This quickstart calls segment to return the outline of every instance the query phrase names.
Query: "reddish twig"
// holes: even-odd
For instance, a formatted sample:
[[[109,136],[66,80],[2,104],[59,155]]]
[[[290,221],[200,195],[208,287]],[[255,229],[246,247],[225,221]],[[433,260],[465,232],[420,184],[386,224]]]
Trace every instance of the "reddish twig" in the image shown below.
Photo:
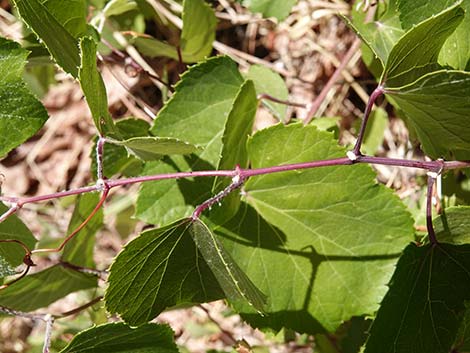
[[[102,195],[98,203],[88,217],[69,235],[66,238],[57,248],[41,249],[37,249],[32,251],[33,254],[37,253],[50,252],[57,252],[61,251],[70,240],[87,224],[103,205],[108,195],[109,191],[109,188],[105,183]]]

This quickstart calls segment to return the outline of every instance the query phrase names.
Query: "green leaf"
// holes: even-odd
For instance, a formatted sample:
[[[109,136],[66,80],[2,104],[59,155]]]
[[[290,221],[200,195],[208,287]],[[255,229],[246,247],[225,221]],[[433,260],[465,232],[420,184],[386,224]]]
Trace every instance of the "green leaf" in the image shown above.
[[[168,57],[177,60],[179,59],[177,49],[173,46],[157,39],[149,36],[145,35],[134,34],[130,40],[133,45],[144,55],[150,57]]]
[[[104,16],[108,17],[122,14],[124,13],[138,8],[138,6],[135,0],[110,0],[103,9],[103,12]]]
[[[129,139],[120,141],[112,139],[108,139],[108,142],[116,145],[123,146],[127,149],[128,153],[133,155],[144,161],[151,161],[161,159],[164,155],[183,154],[190,154],[197,151],[197,147],[189,143],[174,138],[156,137],[134,137]]]
[[[138,325],[151,320],[166,308],[210,301],[221,298],[225,296],[234,303],[246,302],[260,311],[263,307],[264,297],[235,263],[204,223],[200,220],[184,219],[163,228],[147,231],[129,243],[117,257],[110,270],[109,285],[105,299],[108,312],[119,313],[124,320],[132,325]]]
[[[435,16],[428,19],[420,23],[404,34],[392,49],[386,63],[382,79],[386,86],[390,87],[389,81],[395,80],[394,85],[395,87],[413,82],[408,75],[402,75],[417,67],[422,67],[430,64],[437,63],[439,53],[444,43],[461,22],[464,16],[464,12],[459,6],[453,6]],[[401,75],[401,79],[398,83],[395,77]]]
[[[436,246],[431,245],[419,247],[411,243],[405,250],[397,265],[396,270],[390,283],[390,288],[381,305],[371,329],[369,338],[366,345],[365,353],[406,352],[448,353],[456,337],[457,331],[466,311],[465,302],[470,299],[470,245],[459,245],[443,244]]]
[[[66,244],[62,254],[62,261],[70,263],[74,265],[91,268],[94,268],[93,252],[95,241],[95,234],[103,226],[103,212],[101,208],[84,227]],[[68,227],[67,234],[72,233],[92,212],[99,201],[100,197],[98,193],[89,193],[87,194],[83,194],[78,197],[73,214]]]
[[[223,246],[206,225],[201,220],[197,219],[190,226],[189,230],[198,249],[209,267],[212,271],[223,291],[232,304],[242,304],[246,303],[261,313],[266,303],[266,296],[260,292],[247,276],[234,261],[230,255],[226,251]]]
[[[2,131],[0,139],[0,158],[35,134],[44,124],[48,118],[47,112],[40,102],[36,99],[25,85],[22,78],[28,52],[21,48],[19,44],[0,37],[0,101],[2,102],[0,110],[0,131]]]
[[[146,222],[160,226],[166,225],[184,217],[189,217],[193,212],[195,207],[213,195],[212,190],[214,183],[214,178],[185,178],[176,180],[172,179],[143,183],[140,188],[136,208],[136,217]],[[192,155],[190,156],[180,156],[169,158],[165,158],[162,162],[152,163],[147,163],[142,174],[147,175],[170,173],[193,170],[195,165],[203,169],[209,169],[214,168],[207,164],[201,164],[201,160],[196,156]]]
[[[468,30],[470,27],[470,0],[464,0],[461,6],[462,6],[465,11],[465,16],[462,22],[451,36],[446,41],[439,55],[439,63],[445,66],[449,66],[455,69],[470,71],[470,43],[468,40]]]
[[[451,158],[458,157],[459,151],[468,151],[470,147],[470,130],[467,113],[470,109],[470,102],[468,98],[470,94],[470,73],[466,72],[441,70],[424,76],[415,82],[403,87],[386,89],[389,98],[393,100],[406,115],[410,124],[415,130],[424,152],[432,158]]]
[[[372,111],[366,129],[364,137],[364,141],[362,145],[362,149],[366,154],[370,155],[374,155],[382,144],[383,143],[384,133],[388,125],[388,115],[386,111],[379,107]]]
[[[457,3],[462,3],[462,0],[435,0],[431,1],[425,0],[398,0],[397,3],[400,14],[400,20],[402,24],[402,27],[406,30],[419,23],[435,15],[449,7]]]
[[[182,182],[171,179],[144,183],[140,186],[135,216],[144,222],[161,226],[169,224],[181,218],[190,216],[196,205],[186,204],[185,198],[181,188],[181,183],[187,183],[191,188],[194,181],[190,179]],[[158,162],[156,163],[147,163],[143,171],[143,175],[149,175],[174,173],[180,170],[172,164],[174,163]],[[209,190],[213,186],[208,184]],[[205,201],[202,198],[200,202]],[[208,193],[207,197],[211,197]]]
[[[250,260],[238,263],[261,291],[268,294],[270,299],[266,319],[251,318],[256,324],[278,329],[285,326],[302,331],[333,331],[344,321],[354,316],[374,313],[380,300],[384,294],[396,260],[403,248],[413,237],[413,221],[404,206],[391,190],[375,183],[375,175],[369,166],[365,165],[337,166],[279,173],[250,178],[244,189],[246,199],[258,212],[266,220],[279,230],[266,225],[252,216],[251,221],[230,223],[241,229],[232,231],[241,239],[250,239],[252,244],[249,248],[245,241],[228,246],[234,258]],[[248,150],[253,169],[292,163],[341,157],[346,155],[345,149],[338,147],[329,133],[319,131],[314,127],[295,124],[286,127],[281,125],[257,132],[248,143]]]
[[[16,215],[12,215],[0,224],[0,240],[17,240],[23,242],[32,251],[37,241],[31,232],[21,220]],[[11,266],[15,267],[23,263],[23,259],[25,255],[25,251],[19,244],[13,243],[4,243],[0,242],[0,257],[6,260]],[[0,214],[5,213],[8,209],[6,206],[0,203]]]
[[[180,45],[182,60],[187,63],[201,61],[211,54],[212,48],[212,44],[215,38],[215,33],[217,20],[213,10],[204,0],[187,0],[183,2],[182,22],[183,22]],[[176,60],[180,60],[177,48],[172,45],[147,35],[133,34],[131,41],[139,50],[143,54],[150,57],[168,57]]]
[[[212,44],[215,38],[215,32],[217,21],[215,14],[211,7],[203,0],[185,0],[183,3],[183,11],[182,15],[183,25],[180,43],[184,62],[196,62],[202,60],[212,52]]]
[[[398,13],[395,2],[396,1],[392,0],[388,2],[388,6],[384,14],[377,19],[369,23],[365,23],[366,13],[360,10],[353,10],[352,15],[352,21],[345,17],[342,17],[347,23],[373,52],[384,67],[392,49],[405,32],[402,28],[398,17]]]
[[[193,66],[183,75],[175,88],[175,92],[172,97],[165,105],[158,115],[151,130],[152,134],[156,136],[177,138],[195,145],[201,145],[205,150],[199,154],[200,158],[215,166],[219,159],[222,146],[222,137],[227,117],[232,108],[243,81],[235,63],[226,56],[211,58],[200,64]]]
[[[162,228],[146,231],[126,245],[110,267],[109,285],[105,297],[106,307],[110,313],[119,313],[124,320],[131,325],[138,325],[143,324],[151,320],[164,310],[171,307],[211,301],[225,297],[214,275],[196,247],[189,230],[191,223],[186,220],[181,220]]]
[[[96,287],[97,284],[96,277],[69,269],[65,268],[60,265],[56,265],[42,271],[25,277],[19,281],[7,287],[0,292],[0,305],[16,310],[25,311],[33,311],[39,308],[45,307],[73,292],[85,289]]]
[[[77,34],[81,33],[83,29],[82,25],[86,17],[85,5],[85,1],[70,1],[72,8],[62,6],[64,2],[59,0],[51,1],[27,0],[12,0],[22,18],[37,36],[42,40],[59,66],[76,78],[78,74],[78,68],[80,64],[80,58],[77,38]]]
[[[434,227],[438,241],[448,243],[459,245],[470,243],[470,207],[462,206],[460,207],[450,207],[445,209],[443,213],[433,220]]]
[[[234,169],[237,165],[241,168],[248,168],[248,157],[246,147],[246,142],[251,134],[258,104],[254,85],[252,81],[248,80],[242,85],[235,101],[233,110],[229,114],[222,139],[223,143],[221,158],[217,170]],[[222,207],[215,208],[211,213],[211,220],[217,219],[221,223],[233,217],[237,212],[240,202],[240,197],[238,192],[234,191],[227,196],[221,201]],[[215,178],[213,191],[221,191],[231,183],[230,178]]]
[[[246,77],[254,82],[257,94],[267,94],[278,99],[287,100],[289,93],[285,83],[281,76],[263,65],[251,65]],[[281,121],[284,121],[286,117],[287,106],[283,104],[277,103],[267,100],[262,100],[263,104]]]
[[[102,78],[97,68],[96,59],[96,54],[97,46],[93,39],[89,37],[85,37],[80,40],[80,66],[78,76],[82,90],[86,98],[94,122],[97,129],[101,135],[106,136],[110,134],[115,135],[117,130],[111,117],[108,110],[108,103],[105,86]]]
[[[175,93],[171,99],[160,112],[152,129],[153,135],[175,137],[196,145],[204,147],[203,151],[192,155],[183,157],[177,156],[165,159],[163,163],[152,164],[146,168],[145,173],[150,174],[215,169],[221,157],[223,146],[222,137],[226,128],[227,120],[232,110],[236,109],[234,103],[240,93],[240,89],[244,82],[234,62],[227,57],[215,57],[192,67],[182,77],[181,81],[177,84]],[[147,222],[159,225],[164,225],[190,215],[195,206],[212,196],[214,183],[212,178],[169,180],[147,183],[140,188],[136,211],[136,216]],[[246,122],[247,115],[242,119]],[[240,150],[237,145],[236,151]]]
[[[242,4],[250,9],[250,11],[262,13],[263,17],[274,17],[281,21],[286,18],[289,14],[292,8],[297,1],[298,0],[243,0]]]
[[[113,353],[117,352],[122,353],[180,353],[174,341],[174,333],[170,327],[165,325],[151,323],[136,327],[131,327],[123,323],[109,323],[96,326],[78,333],[67,346],[59,353]]]
[[[9,262],[4,259],[4,257],[0,256],[0,283],[2,279],[8,276],[14,275],[17,273],[13,267],[11,266]]]

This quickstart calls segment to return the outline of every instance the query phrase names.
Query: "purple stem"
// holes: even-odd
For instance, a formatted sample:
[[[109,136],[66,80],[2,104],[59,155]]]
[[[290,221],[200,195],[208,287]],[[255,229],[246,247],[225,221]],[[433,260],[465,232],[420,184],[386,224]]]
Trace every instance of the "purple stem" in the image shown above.
[[[433,175],[428,175],[427,189],[426,206],[426,225],[430,242],[433,246],[438,244],[432,221],[432,205],[433,191],[434,183],[436,179]]]
[[[358,156],[362,153],[360,151],[361,147],[364,137],[368,120],[374,104],[378,97],[379,97],[384,93],[384,89],[383,86],[379,85],[372,93],[370,96],[364,113],[364,117],[361,126],[359,134],[355,145],[353,151],[356,156]]]
[[[315,161],[252,169],[218,170],[183,172],[153,175],[135,177],[131,178],[115,179],[106,180],[106,185],[109,189],[121,186],[145,182],[170,179],[177,179],[193,177],[232,177],[239,175],[243,179],[253,176],[294,170],[314,168],[341,165],[350,165],[356,163],[362,163],[388,165],[423,169],[436,172],[440,170],[446,170],[464,168],[470,167],[470,161],[451,161],[447,162],[439,161],[417,161],[401,159],[387,158],[359,155],[355,161],[351,161],[348,157],[344,157],[325,160]],[[30,203],[35,203],[68,196],[92,192],[100,191],[101,187],[97,185],[85,187],[50,194],[24,198],[10,197],[0,197],[0,201],[13,202],[20,208],[24,205]],[[12,213],[17,212],[8,210],[6,213]],[[5,219],[4,214],[0,218]]]

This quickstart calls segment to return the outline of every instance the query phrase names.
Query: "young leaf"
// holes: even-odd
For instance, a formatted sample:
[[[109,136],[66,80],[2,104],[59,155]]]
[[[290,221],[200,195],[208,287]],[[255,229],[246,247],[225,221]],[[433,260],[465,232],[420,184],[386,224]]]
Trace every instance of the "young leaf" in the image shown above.
[[[93,251],[95,242],[94,239],[96,232],[102,227],[103,221],[103,212],[101,208],[86,225],[66,244],[62,254],[62,261],[70,263],[74,265],[91,268],[94,268]],[[98,193],[87,193],[78,197],[74,211],[68,227],[67,234],[69,234],[77,228],[91,213],[99,201],[100,197]]]
[[[12,215],[0,224],[0,239],[5,240],[18,240],[25,244],[32,251],[37,241],[29,229],[25,225],[16,215]],[[0,258],[5,259],[13,268],[21,264],[25,255],[25,251],[19,244],[13,243],[4,243],[0,242]],[[7,207],[0,203],[0,214],[5,213],[8,209]]]
[[[22,18],[32,30],[45,44],[50,53],[59,66],[63,68],[65,72],[69,73],[73,76],[77,78],[80,61],[77,36],[76,35],[82,31],[81,25],[86,18],[85,1],[81,0],[77,0],[71,1],[72,7],[64,7],[63,2],[58,0],[54,1],[24,0],[12,0]]]
[[[400,352],[416,352],[439,353],[449,352],[466,309],[464,302],[470,300],[470,245],[459,245],[443,244],[436,246],[429,245],[421,247],[410,244],[405,250],[397,265],[396,269],[390,284],[390,288],[381,305],[371,329],[369,338],[366,345],[365,353]]]
[[[151,130],[152,134],[156,136],[171,137],[177,138],[205,148],[199,155],[200,158],[215,166],[219,160],[222,143],[222,136],[227,117],[232,107],[243,81],[235,63],[227,57],[215,57],[192,67],[181,77],[181,81],[176,85],[174,94],[159,113]]]
[[[110,271],[109,284],[105,297],[106,307],[110,313],[119,313],[124,320],[131,325],[138,325],[143,324],[151,320],[164,310],[171,307],[211,301],[225,297],[214,275],[201,255],[193,241],[189,230],[191,223],[187,220],[180,220],[163,228],[148,230],[127,244],[112,264]]]
[[[109,143],[105,143],[103,157],[103,175],[108,178],[110,178],[118,173],[122,173],[127,176],[132,176],[141,171],[142,167],[142,162],[133,156],[129,156],[125,147],[111,144]],[[135,137],[149,136],[148,132],[150,125],[145,121],[140,119],[128,118],[116,122],[116,127],[120,135],[124,139],[129,139]],[[92,162],[91,167],[92,175],[96,177],[97,173],[96,148],[96,138],[90,156]]]
[[[262,13],[263,17],[274,17],[281,21],[286,18],[289,14],[293,6],[298,0],[243,0],[243,5],[249,8],[253,12],[257,12]]]
[[[123,323],[109,323],[96,326],[78,333],[67,346],[59,353],[153,353],[180,353],[174,341],[174,333],[170,327],[165,325],[151,323],[136,327],[131,327]]]
[[[242,304],[246,303],[254,308],[259,312],[263,311],[266,302],[266,298],[239,267],[232,258],[226,251],[223,246],[206,225],[201,220],[197,219],[190,226],[190,232],[197,247],[209,267],[212,271],[223,291],[232,304]]]
[[[248,157],[246,147],[246,142],[251,134],[258,104],[254,85],[252,81],[248,80],[243,84],[237,97],[234,103],[234,107],[230,113],[226,124],[222,140],[223,144],[222,153],[217,170],[230,169],[234,169],[237,164],[242,168],[248,167]],[[240,202],[240,197],[238,192],[233,192],[222,200],[222,207],[215,208],[211,213],[211,219],[222,223],[234,216],[237,212]],[[230,178],[215,178],[213,192],[221,191],[231,183]]]
[[[118,133],[113,121],[109,113],[106,91],[102,77],[97,68],[96,59],[96,54],[97,46],[93,39],[89,37],[85,37],[80,40],[80,66],[78,76],[82,90],[86,98],[95,125],[100,134],[104,136],[115,135]]]
[[[413,221],[400,200],[388,189],[376,183],[374,174],[370,167],[365,165],[318,168],[265,175],[251,178],[244,188],[246,199],[259,213],[262,217],[280,230],[267,232],[266,238],[272,239],[273,245],[261,237],[269,226],[258,232],[260,220],[249,227],[238,220],[234,223],[246,229],[238,238],[251,239],[254,245],[261,241],[269,243],[257,250],[252,245],[243,249],[242,242],[226,247],[245,255],[232,253],[233,257],[250,259],[249,269],[240,264],[261,291],[268,293],[271,300],[266,321],[256,319],[257,324],[277,328],[286,326],[299,330],[323,330],[334,331],[342,322],[354,316],[374,313],[381,298],[384,294],[396,260],[402,250],[413,237]],[[253,168],[334,158],[346,155],[346,151],[338,146],[329,133],[319,131],[314,127],[294,124],[286,127],[281,125],[257,132],[248,143],[248,151]],[[263,252],[261,248],[266,248],[271,251]]]
[[[467,113],[470,108],[470,102],[467,98],[470,94],[470,73],[466,72],[441,70],[424,76],[413,83],[403,87],[386,89],[387,96],[392,99],[405,113],[416,132],[424,153],[433,158],[458,158],[458,151],[468,151],[470,147],[470,130]]]
[[[180,43],[184,62],[196,62],[202,60],[212,52],[212,44],[215,38],[215,32],[217,20],[214,12],[210,6],[203,0],[185,0],[183,3],[183,11],[182,15],[183,25]]]
[[[444,43],[461,22],[465,13],[459,6],[455,5],[438,14],[420,23],[407,32],[400,39],[392,49],[386,63],[381,81],[387,86],[390,87],[388,82],[395,79],[393,86],[396,87],[413,82],[408,75],[402,75],[417,67],[424,66],[430,64],[437,63],[439,53]],[[400,82],[394,78],[402,74]]]
[[[28,276],[0,291],[0,305],[16,310],[25,311],[33,311],[39,308],[45,307],[70,293],[85,289],[96,287],[97,283],[95,276],[82,273],[64,267],[60,265],[56,265],[47,269]]]
[[[281,76],[264,66],[258,65],[251,65],[246,77],[254,82],[257,94],[268,94],[278,99],[287,100],[289,93],[285,83]],[[262,100],[263,104],[270,109],[270,110],[280,121],[284,121],[286,116],[287,106],[283,104],[277,103],[267,100]]]
[[[0,101],[2,102],[0,110],[0,131],[2,131],[0,138],[0,158],[35,134],[44,124],[48,118],[47,112],[40,102],[36,99],[25,85],[22,79],[26,59],[29,53],[25,50],[21,48],[19,44],[0,37]]]
[[[164,155],[183,154],[190,154],[197,151],[197,147],[189,143],[174,138],[156,137],[134,137],[129,139],[120,141],[120,140],[109,139],[108,142],[119,146],[124,146],[129,153],[145,161],[149,161],[161,159]]]

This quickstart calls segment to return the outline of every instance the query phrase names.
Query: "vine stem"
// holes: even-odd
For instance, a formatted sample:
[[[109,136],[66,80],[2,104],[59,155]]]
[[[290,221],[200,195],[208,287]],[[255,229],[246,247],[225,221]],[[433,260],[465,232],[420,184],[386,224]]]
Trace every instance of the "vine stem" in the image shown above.
[[[338,158],[314,161],[251,169],[217,170],[196,171],[171,173],[116,179],[110,179],[103,181],[106,191],[94,211],[95,214],[104,202],[110,189],[122,186],[146,182],[170,179],[177,179],[195,177],[234,177],[238,175],[244,180],[253,176],[296,170],[324,167],[342,165],[350,165],[360,163],[386,165],[422,169],[435,172],[439,170],[447,170],[465,168],[470,168],[470,162],[460,161],[429,161],[411,160],[358,155],[353,160],[349,157],[342,157]],[[0,217],[2,221],[9,217],[25,204],[42,202],[67,196],[76,195],[91,192],[101,191],[104,185],[96,185],[43,195],[38,196],[21,198],[0,196],[0,201],[9,202],[15,204]]]

